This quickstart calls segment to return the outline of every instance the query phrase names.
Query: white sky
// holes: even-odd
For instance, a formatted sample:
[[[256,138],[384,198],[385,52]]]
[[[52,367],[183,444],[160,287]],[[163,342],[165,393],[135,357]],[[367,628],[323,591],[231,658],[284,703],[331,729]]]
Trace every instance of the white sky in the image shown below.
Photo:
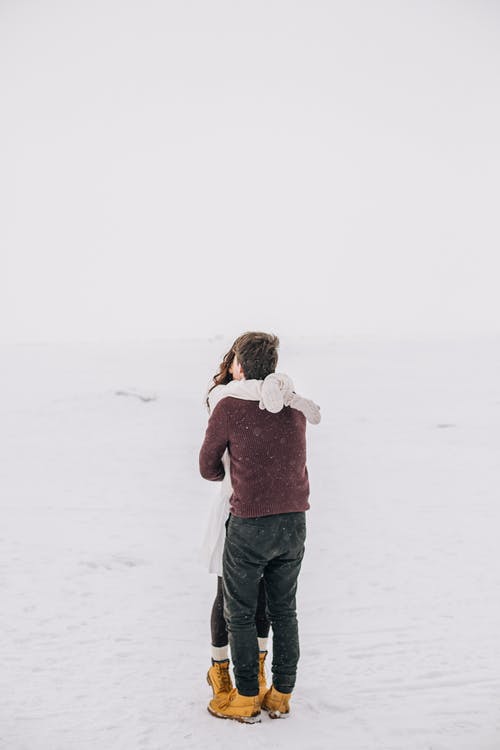
[[[0,5],[0,193],[1,207],[0,340],[40,341],[211,335],[260,328],[283,334],[387,334],[500,330],[499,272],[500,76],[500,11],[496,2],[318,1],[105,0],[36,2],[1,0]]]

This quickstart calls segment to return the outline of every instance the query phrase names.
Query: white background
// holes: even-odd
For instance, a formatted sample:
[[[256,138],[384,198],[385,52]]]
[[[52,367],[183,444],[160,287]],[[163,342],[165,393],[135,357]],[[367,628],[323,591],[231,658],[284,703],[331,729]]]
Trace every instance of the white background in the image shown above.
[[[500,12],[495,2],[393,2],[199,1],[90,2],[3,0],[0,7],[1,138],[0,337],[5,341],[135,339],[227,334],[233,338],[243,330],[260,328],[288,335],[362,335],[499,331],[500,305],[497,289],[499,232],[498,228]]]
[[[0,750],[176,750],[183,749],[498,750],[500,736],[499,477],[500,393],[498,250],[500,11],[494,2],[237,2],[0,1],[0,589]],[[216,585],[197,558],[214,488],[198,476],[197,458],[207,419],[201,402],[205,385],[235,335],[258,327],[281,335],[279,369],[291,375],[299,392],[321,404],[322,423],[307,429],[311,506],[298,603],[302,655],[290,721],[247,727],[208,715],[209,617]]]

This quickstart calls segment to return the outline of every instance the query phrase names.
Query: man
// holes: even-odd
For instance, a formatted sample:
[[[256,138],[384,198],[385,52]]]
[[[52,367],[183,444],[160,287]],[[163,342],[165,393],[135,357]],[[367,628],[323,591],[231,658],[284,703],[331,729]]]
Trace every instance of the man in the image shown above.
[[[260,721],[261,707],[274,719],[289,715],[290,699],[295,683],[299,649],[296,603],[297,581],[303,556],[306,531],[305,512],[308,508],[309,486],[306,464],[306,418],[300,411],[287,407],[276,413],[260,409],[257,401],[246,401],[228,396],[219,402],[211,415],[199,458],[201,476],[208,480],[221,481],[224,477],[222,457],[227,447],[230,457],[232,493],[223,560],[224,613],[227,623],[236,687],[228,693],[214,696],[207,709],[215,716],[251,723]],[[276,370],[279,340],[271,334],[251,332],[240,337],[231,370],[234,379],[263,379]],[[259,695],[259,654],[255,623],[259,584],[262,575],[265,583],[269,614],[273,630],[273,683],[260,704]]]

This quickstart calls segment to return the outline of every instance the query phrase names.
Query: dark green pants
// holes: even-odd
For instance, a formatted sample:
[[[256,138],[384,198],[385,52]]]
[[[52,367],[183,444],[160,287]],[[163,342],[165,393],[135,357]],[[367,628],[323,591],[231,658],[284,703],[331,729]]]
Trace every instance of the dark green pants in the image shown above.
[[[267,608],[273,631],[273,656],[272,669],[274,686],[281,692],[290,693],[294,688],[299,654],[299,643],[296,610],[296,597],[297,581],[303,557],[306,532],[305,512],[298,512],[251,518],[241,518],[231,515],[228,522],[223,559],[224,614],[227,622],[231,654],[233,661],[236,686],[240,694],[249,696],[258,695],[258,647],[255,621],[260,579],[264,577],[267,599]]]

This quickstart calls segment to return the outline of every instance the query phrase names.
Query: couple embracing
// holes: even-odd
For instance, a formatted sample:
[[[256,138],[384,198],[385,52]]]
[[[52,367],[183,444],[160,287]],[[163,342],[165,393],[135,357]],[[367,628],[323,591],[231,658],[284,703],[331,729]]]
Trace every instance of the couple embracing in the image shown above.
[[[276,373],[279,339],[271,334],[250,331],[237,338],[223,360],[208,392],[206,402],[210,415],[199,457],[200,472],[203,478],[221,483],[220,499],[212,515],[205,542],[205,548],[209,571],[218,575],[217,593],[211,613],[212,661],[207,677],[214,694],[207,708],[213,716],[249,723],[259,722],[262,708],[272,718],[282,718],[289,715],[299,656],[299,642],[296,609],[297,582],[303,556],[306,533],[305,511],[309,508],[309,486],[306,462],[306,421],[316,424],[320,421],[319,406],[295,393],[293,383],[286,374]],[[268,689],[265,672],[269,628],[273,630],[272,683]],[[232,684],[229,668],[229,646],[236,686]]]

